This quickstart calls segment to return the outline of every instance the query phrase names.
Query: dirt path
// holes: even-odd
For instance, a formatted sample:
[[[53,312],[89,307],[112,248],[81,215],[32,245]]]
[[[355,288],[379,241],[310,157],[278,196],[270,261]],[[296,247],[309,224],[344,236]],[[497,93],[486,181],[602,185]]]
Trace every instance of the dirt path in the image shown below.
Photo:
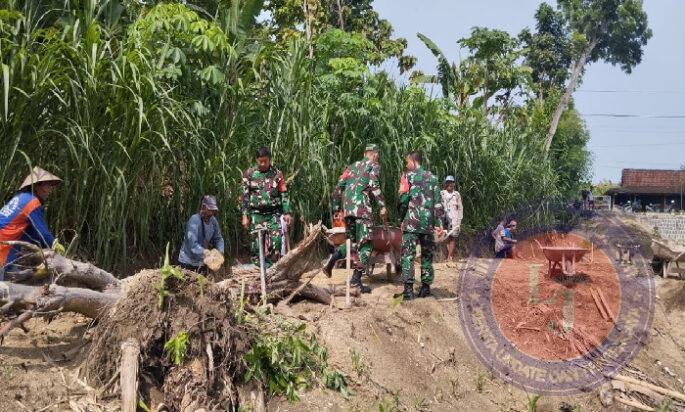
[[[437,264],[434,297],[398,304],[393,299],[393,294],[402,291],[400,282],[388,283],[384,275],[376,275],[371,282],[373,293],[363,297],[360,305],[349,309],[339,309],[306,302],[295,303],[286,314],[307,322],[329,350],[331,363],[345,372],[354,395],[347,400],[330,391],[314,390],[301,394],[301,402],[292,404],[280,399],[271,400],[269,410],[277,411],[493,411],[527,411],[528,397],[526,393],[494,377],[472,352],[463,335],[457,317],[455,294],[458,270]],[[29,321],[29,334],[17,329],[11,333],[0,348],[0,382],[3,386],[0,396],[0,410],[69,410],[69,400],[79,398],[74,378],[87,338],[87,320],[79,316],[60,315],[52,323],[36,320]],[[658,279],[658,304],[653,329],[645,347],[630,366],[639,370],[654,383],[673,389],[684,391],[677,378],[685,379],[685,295],[679,292],[685,282]],[[572,397],[542,397],[538,403],[538,411],[579,410],[584,411],[629,410],[617,405],[604,409],[595,390]],[[319,275],[313,283],[345,287],[345,270],[336,270],[332,279]],[[672,304],[673,299],[682,299],[681,305]],[[343,307],[343,297],[335,305]],[[669,376],[664,367],[676,376]]]

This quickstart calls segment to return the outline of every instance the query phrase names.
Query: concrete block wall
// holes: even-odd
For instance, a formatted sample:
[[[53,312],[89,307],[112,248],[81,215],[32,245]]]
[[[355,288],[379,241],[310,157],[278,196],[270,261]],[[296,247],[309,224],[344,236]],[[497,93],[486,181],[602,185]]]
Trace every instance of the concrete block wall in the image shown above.
[[[653,213],[649,213],[644,215],[638,214],[637,218],[644,224],[651,228],[653,227],[657,227],[660,235],[665,238],[680,243],[685,243],[685,215],[677,215]]]

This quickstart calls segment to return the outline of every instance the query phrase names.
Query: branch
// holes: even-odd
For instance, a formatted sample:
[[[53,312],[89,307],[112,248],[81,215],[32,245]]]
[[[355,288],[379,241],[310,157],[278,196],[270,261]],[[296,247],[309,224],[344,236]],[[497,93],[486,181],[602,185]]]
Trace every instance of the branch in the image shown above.
[[[65,287],[57,285],[43,286],[30,286],[17,284],[9,282],[0,282],[0,303],[4,308],[23,309],[33,308],[34,312],[61,311],[78,313],[91,318],[97,318],[114,305],[119,297],[118,293],[109,293],[94,291],[89,289]]]

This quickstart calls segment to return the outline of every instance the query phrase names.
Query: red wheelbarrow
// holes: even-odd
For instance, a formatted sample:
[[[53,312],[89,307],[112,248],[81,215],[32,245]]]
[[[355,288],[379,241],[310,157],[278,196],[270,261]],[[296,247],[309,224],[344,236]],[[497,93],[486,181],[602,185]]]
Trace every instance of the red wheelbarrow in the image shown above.
[[[549,264],[548,268],[550,275],[555,270],[560,270],[564,275],[571,276],[576,275],[575,263],[581,260],[586,254],[590,252],[590,249],[572,246],[543,246],[536,240],[535,240],[538,245],[547,259]]]
[[[392,267],[395,266],[395,274],[400,272],[401,245],[402,233],[400,228],[395,227],[373,226],[371,230],[371,238],[373,247],[369,262],[369,275],[373,274],[373,269],[376,264],[385,264],[388,279],[392,280]],[[326,230],[326,239],[331,245],[335,247],[339,246],[345,242],[345,229],[341,227]]]

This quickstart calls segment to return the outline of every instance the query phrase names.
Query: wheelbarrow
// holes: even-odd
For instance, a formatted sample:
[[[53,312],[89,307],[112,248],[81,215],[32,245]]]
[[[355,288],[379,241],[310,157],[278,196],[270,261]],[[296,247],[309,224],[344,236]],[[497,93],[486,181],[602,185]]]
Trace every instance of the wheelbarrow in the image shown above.
[[[560,270],[563,275],[572,276],[576,275],[575,264],[583,258],[586,254],[590,252],[590,249],[571,246],[542,246],[536,239],[535,241],[542,250],[548,261],[548,273],[551,275],[554,270]]]
[[[372,226],[370,235],[372,243],[372,253],[369,260],[369,275],[373,274],[375,264],[385,264],[388,279],[392,279],[392,267],[395,266],[395,273],[400,273],[400,261],[401,255],[400,251],[402,235],[401,229],[396,227]],[[325,237],[329,244],[334,247],[342,245],[345,241],[345,228],[339,227],[326,230]]]
[[[660,241],[653,238],[651,247],[653,252],[653,262],[661,266],[662,277],[666,278],[670,275],[676,275],[681,278],[685,277],[685,246],[678,245],[667,241]]]

